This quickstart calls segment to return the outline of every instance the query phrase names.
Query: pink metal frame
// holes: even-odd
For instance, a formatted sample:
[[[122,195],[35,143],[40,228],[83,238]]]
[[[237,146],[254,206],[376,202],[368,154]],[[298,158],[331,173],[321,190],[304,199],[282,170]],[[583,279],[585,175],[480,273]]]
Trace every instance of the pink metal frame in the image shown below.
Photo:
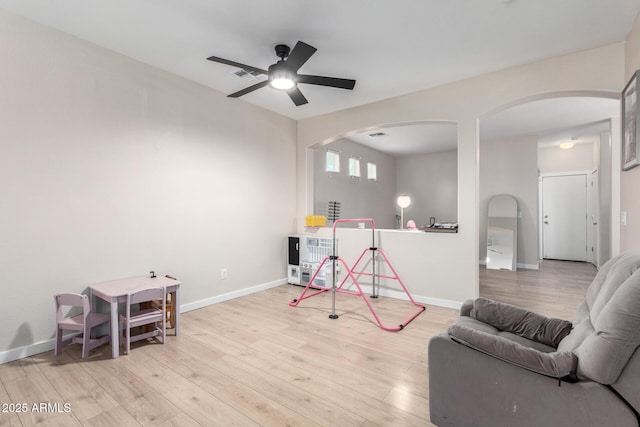
[[[380,328],[389,331],[400,331],[426,309],[424,305],[416,302],[411,295],[387,256],[381,249],[375,247],[375,241],[373,241],[371,247],[364,249],[351,270],[342,258],[335,256],[335,241],[336,227],[338,223],[353,222],[364,223],[368,222],[372,224],[373,238],[375,240],[375,221],[371,218],[360,218],[358,219],[342,219],[334,221],[333,228],[333,238],[334,240],[333,255],[325,257],[298,299],[290,300],[289,305],[293,307],[298,306],[301,301],[331,290],[333,292],[332,309],[332,315],[328,316],[333,319],[338,317],[335,313],[335,293],[345,294],[362,297]],[[397,280],[413,305],[420,308],[410,316],[402,323],[395,327],[388,327],[383,324],[356,279],[355,275],[359,276],[364,275],[373,277],[373,293],[372,297],[377,297],[375,290],[375,277],[384,278],[393,280]],[[354,271],[369,250],[381,254],[394,275],[392,276],[381,275],[375,273],[375,262],[373,262],[373,272],[369,273],[360,271]],[[347,275],[336,288],[335,268],[331,287],[314,285],[315,278],[328,261],[341,263]],[[358,292],[342,289],[348,278],[350,278],[357,289]],[[307,294],[310,288],[314,288],[314,292]]]

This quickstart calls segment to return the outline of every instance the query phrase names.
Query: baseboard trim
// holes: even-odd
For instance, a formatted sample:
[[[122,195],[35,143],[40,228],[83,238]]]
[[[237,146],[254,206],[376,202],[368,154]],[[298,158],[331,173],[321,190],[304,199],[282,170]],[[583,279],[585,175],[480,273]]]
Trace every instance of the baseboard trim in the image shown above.
[[[518,263],[517,266],[518,268],[534,270],[539,270],[539,264],[522,264]]]
[[[182,304],[180,307],[180,313],[183,313],[202,308],[219,303],[244,296],[270,289],[287,283],[287,278],[278,279],[278,280],[231,292],[219,295],[201,300],[186,304]]]
[[[458,309],[462,306],[463,302],[439,298],[428,297],[419,295],[412,295],[414,301],[424,304],[437,306],[447,308]],[[391,298],[409,301],[409,298],[405,292],[401,291],[384,288],[378,288],[378,295]],[[371,285],[360,285],[365,294],[371,294]],[[354,285],[352,290],[357,291]]]
[[[36,343],[15,348],[0,352],[0,364],[6,363],[27,357],[48,351],[53,350],[55,345],[55,338]]]
[[[539,263],[537,264],[529,264],[517,263],[516,266],[518,268],[524,269],[539,270]],[[481,265],[486,265],[486,261],[484,260],[482,260],[478,262]]]
[[[279,286],[287,283],[287,279],[283,278],[278,280],[235,291],[194,302],[180,305],[180,313],[184,313],[193,310],[229,300],[248,295]],[[11,349],[0,352],[0,364],[6,363],[45,352],[53,350],[55,346],[55,338]]]

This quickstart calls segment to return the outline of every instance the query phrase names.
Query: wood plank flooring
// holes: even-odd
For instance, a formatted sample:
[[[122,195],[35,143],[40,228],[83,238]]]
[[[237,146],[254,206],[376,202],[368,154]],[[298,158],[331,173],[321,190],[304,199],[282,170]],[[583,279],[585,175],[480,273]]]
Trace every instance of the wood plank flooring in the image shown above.
[[[381,331],[360,298],[337,295],[336,311],[340,318],[332,321],[330,295],[317,296],[304,301],[296,308],[288,307],[288,301],[299,296],[302,288],[286,284],[273,289],[186,313],[181,316],[181,336],[169,336],[167,344],[135,343],[130,355],[111,360],[109,345],[98,349],[86,360],[81,359],[80,346],[66,347],[62,355],[55,357],[51,351],[0,366],[0,401],[3,405],[26,403],[27,411],[0,412],[0,426],[81,426],[134,426],[147,425],[172,426],[429,426],[428,402],[427,345],[431,336],[446,329],[457,316],[456,310],[430,306],[400,333]],[[540,271],[522,270],[515,272],[480,269],[481,295],[535,310],[545,315],[570,319],[596,272],[589,264],[545,261]],[[409,302],[385,298],[372,300],[384,324],[397,325],[416,310]]]

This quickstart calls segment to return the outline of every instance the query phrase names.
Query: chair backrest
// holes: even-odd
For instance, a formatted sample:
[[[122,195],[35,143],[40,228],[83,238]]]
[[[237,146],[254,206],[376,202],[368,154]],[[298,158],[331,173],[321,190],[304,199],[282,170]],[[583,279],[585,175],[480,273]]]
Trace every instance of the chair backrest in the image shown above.
[[[164,298],[165,290],[164,286],[158,288],[146,289],[128,294],[128,304],[138,304],[142,302],[152,301],[156,300],[160,300]]]
[[[90,304],[87,295],[80,294],[74,293],[55,293],[54,297],[56,308],[56,322],[59,323],[66,317],[63,312],[63,307],[81,307],[85,319],[89,315],[90,311]]]
[[[573,319],[573,331],[559,343],[558,351],[572,351],[578,358],[577,377],[593,380],[603,384],[612,384],[617,381],[621,373],[640,344],[640,251],[625,252],[613,258],[602,266],[587,291],[586,298]]]
[[[165,308],[166,300],[164,287],[157,288],[145,289],[140,291],[129,293],[127,296],[126,313],[126,317],[129,318],[131,317],[131,306],[133,305],[151,301],[163,300],[163,311]]]

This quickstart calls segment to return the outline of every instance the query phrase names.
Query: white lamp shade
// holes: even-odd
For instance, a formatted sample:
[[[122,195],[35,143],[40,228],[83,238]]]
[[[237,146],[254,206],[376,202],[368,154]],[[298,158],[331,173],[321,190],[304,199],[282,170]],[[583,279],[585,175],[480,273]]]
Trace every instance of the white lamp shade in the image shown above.
[[[397,203],[399,207],[403,208],[407,208],[411,203],[411,198],[407,195],[402,195],[397,198]]]

